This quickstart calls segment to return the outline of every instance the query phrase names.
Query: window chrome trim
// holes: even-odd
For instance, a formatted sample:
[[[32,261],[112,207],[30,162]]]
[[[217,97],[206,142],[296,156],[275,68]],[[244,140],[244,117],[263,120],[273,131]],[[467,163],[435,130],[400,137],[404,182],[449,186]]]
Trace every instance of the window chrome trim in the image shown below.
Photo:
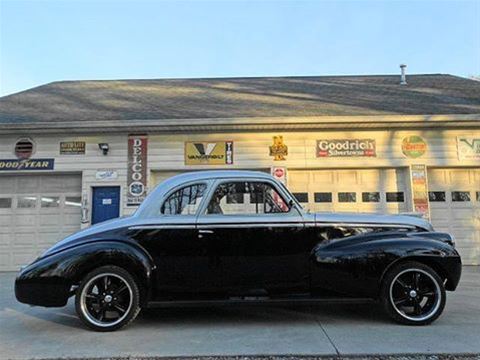
[[[358,227],[391,228],[399,228],[414,229],[417,227],[413,225],[401,224],[393,224],[373,223],[369,223],[339,222],[326,222],[318,221],[312,224],[316,227],[325,226],[335,226],[354,227]]]
[[[304,223],[291,223],[274,222],[270,223],[223,223],[201,224],[197,225],[197,229],[202,229],[225,228],[261,228],[268,227],[266,228],[273,227],[297,227],[301,228],[305,227]]]
[[[128,230],[159,230],[180,229],[195,229],[197,225],[193,224],[153,224],[149,225],[137,225],[129,227],[128,226]]]

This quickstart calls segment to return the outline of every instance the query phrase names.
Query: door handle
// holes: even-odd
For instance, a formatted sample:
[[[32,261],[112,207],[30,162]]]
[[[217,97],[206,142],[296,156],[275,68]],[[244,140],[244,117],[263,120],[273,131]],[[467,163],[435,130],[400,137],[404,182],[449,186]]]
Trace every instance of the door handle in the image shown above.
[[[198,238],[200,239],[204,237],[204,234],[213,234],[213,231],[211,230],[207,230],[199,229],[198,232]]]
[[[208,230],[200,229],[198,230],[199,234],[213,234],[213,230]]]

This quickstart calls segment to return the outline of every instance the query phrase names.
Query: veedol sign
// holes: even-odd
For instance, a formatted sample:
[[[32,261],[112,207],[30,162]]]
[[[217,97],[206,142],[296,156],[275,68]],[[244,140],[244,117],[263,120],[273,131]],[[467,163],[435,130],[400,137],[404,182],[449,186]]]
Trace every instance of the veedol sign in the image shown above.
[[[336,139],[330,140],[324,139],[326,140],[317,140],[317,147],[316,156],[319,157],[376,157],[376,143],[374,139]]]
[[[128,158],[127,181],[127,205],[138,205],[146,198],[147,176],[147,136],[136,136],[130,135],[128,141]]]
[[[458,156],[459,160],[480,160],[480,138],[469,137],[465,136],[458,136],[457,139],[457,144]]]

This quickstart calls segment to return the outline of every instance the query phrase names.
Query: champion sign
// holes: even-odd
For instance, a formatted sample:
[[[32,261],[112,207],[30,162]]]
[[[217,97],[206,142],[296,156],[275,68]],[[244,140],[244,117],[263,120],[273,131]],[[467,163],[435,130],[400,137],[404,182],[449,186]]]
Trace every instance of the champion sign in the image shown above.
[[[374,139],[334,139],[332,140],[317,140],[317,147],[316,156],[319,157],[376,157],[376,143]]]
[[[146,198],[147,176],[147,136],[129,136],[128,143],[128,160],[127,183],[127,205],[138,205]]]

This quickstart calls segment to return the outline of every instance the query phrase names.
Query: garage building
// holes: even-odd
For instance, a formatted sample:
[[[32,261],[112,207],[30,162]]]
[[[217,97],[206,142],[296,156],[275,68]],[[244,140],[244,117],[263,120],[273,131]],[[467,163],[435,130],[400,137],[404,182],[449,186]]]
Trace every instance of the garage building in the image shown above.
[[[467,264],[480,264],[480,82],[449,75],[409,75],[404,85],[396,75],[360,76],[238,78],[158,80],[78,81],[56,82],[0,98],[0,270],[14,270],[31,261],[50,245],[74,231],[111,218],[131,214],[149,191],[165,178],[186,171],[218,169],[247,169],[271,172],[285,182],[306,209],[314,211],[405,213],[414,212],[430,218],[437,230],[451,232],[456,238],[458,248]]]

